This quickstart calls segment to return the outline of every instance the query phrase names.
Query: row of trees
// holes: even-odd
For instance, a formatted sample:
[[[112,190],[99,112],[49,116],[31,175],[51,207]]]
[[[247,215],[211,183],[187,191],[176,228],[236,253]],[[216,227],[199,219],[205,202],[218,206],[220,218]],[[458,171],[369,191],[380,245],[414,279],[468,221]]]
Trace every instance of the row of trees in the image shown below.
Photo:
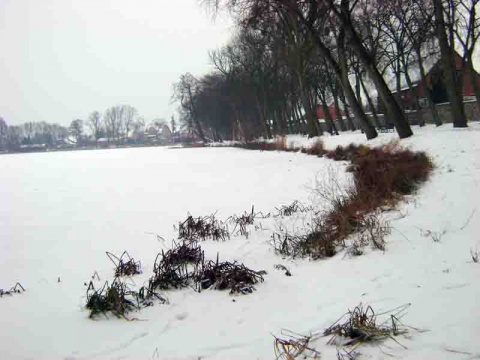
[[[53,146],[59,142],[64,141],[69,135],[69,128],[56,124],[52,124],[45,122],[30,122],[19,125],[12,125],[8,126],[5,120],[0,117],[0,150],[17,150],[21,145],[44,144],[47,146]]]
[[[103,115],[98,111],[94,111],[89,115],[88,120],[84,121],[79,119],[72,121],[70,127],[72,135],[77,139],[77,143],[85,136],[85,126],[89,129],[93,139],[97,140],[101,138],[105,138],[110,142],[114,142],[123,141],[133,134],[143,134],[145,127],[145,122],[143,117],[139,116],[138,111],[133,107],[129,105],[119,105],[108,108]]]
[[[329,131],[334,132],[360,127],[369,139],[376,137],[379,123],[376,110],[383,109],[386,120],[394,125],[401,139],[413,134],[404,111],[391,89],[399,91],[406,84],[414,96],[418,97],[412,78],[419,77],[424,88],[428,87],[425,60],[437,53],[441,61],[445,82],[452,108],[452,122],[455,127],[467,127],[462,94],[462,76],[458,76],[455,61],[455,49],[461,54],[461,72],[473,71],[473,53],[480,34],[480,23],[476,11],[479,0],[220,0],[207,0],[207,5],[216,9],[227,8],[237,21],[237,33],[228,45],[209,54],[215,70],[199,79],[190,74],[183,74],[174,87],[174,99],[180,103],[181,119],[203,139],[210,138],[218,140],[234,137],[248,138],[295,132],[304,132],[311,136],[321,135],[322,129],[317,120],[316,111],[318,103],[323,107]],[[431,98],[427,96],[428,106],[437,125],[442,125]],[[332,119],[328,107],[334,105],[338,119]],[[480,91],[474,81],[478,103],[480,106]],[[345,109],[346,119],[340,117],[340,108]],[[372,117],[366,116],[366,109],[374,112]]]
[[[102,114],[97,111],[93,111],[86,120],[76,119],[72,121],[68,127],[44,122],[29,122],[19,125],[8,125],[4,119],[0,117],[0,150],[8,150],[17,151],[21,146],[40,145],[50,148],[61,146],[81,146],[89,144],[95,144],[97,140],[104,138],[110,143],[123,143],[133,140],[141,142],[147,129],[154,133],[158,133],[167,122],[162,119],[155,119],[147,126],[145,120],[140,116],[135,108],[129,105],[118,105],[109,108]],[[174,132],[176,125],[173,117],[170,125]]]

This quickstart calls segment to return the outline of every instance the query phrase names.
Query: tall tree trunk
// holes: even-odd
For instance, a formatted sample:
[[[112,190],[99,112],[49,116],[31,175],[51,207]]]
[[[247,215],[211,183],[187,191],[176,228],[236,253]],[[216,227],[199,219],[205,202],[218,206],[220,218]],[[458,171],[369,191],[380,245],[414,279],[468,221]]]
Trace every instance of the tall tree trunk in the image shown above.
[[[295,112],[296,107],[293,100],[291,100],[290,105],[290,110],[293,123],[294,121],[295,127],[295,132],[297,133],[301,133],[301,123],[296,111]]]
[[[272,137],[272,133],[270,127],[270,126],[267,121],[264,110],[260,102],[258,94],[255,97],[258,113],[260,120],[261,123],[264,128],[267,139],[271,139]]]
[[[478,83],[478,75],[474,68],[473,63],[471,58],[467,63],[468,68],[470,73],[470,79],[472,88],[474,91],[475,96],[476,100],[477,112],[480,112],[480,87]]]
[[[400,138],[405,138],[413,135],[411,128],[399,104],[388,87],[375,64],[374,60],[366,49],[361,39],[357,33],[350,18],[346,15],[350,12],[348,0],[342,0],[341,4],[342,8],[341,12],[333,5],[333,0],[328,0],[332,8],[344,27],[345,32],[349,38],[349,43],[352,49],[355,53],[375,85],[378,93],[384,104],[390,121],[394,124],[397,132]],[[345,94],[348,100],[347,91]]]
[[[296,102],[294,109],[296,113],[299,120],[300,125],[302,134],[306,135],[306,121],[302,115],[301,108],[299,102]]]
[[[423,64],[423,60],[420,47],[416,46],[415,51],[417,57],[418,65],[420,70],[421,82],[424,93],[424,96],[427,100],[428,107],[432,116],[433,122],[437,127],[442,125],[442,121],[438,114],[436,107],[432,100],[431,95],[429,92],[426,72]]]
[[[380,127],[381,126],[380,123],[374,104],[371,98],[364,82],[361,75],[360,73],[359,78],[362,89],[365,94],[367,101],[372,113],[373,121],[376,127]]]
[[[440,47],[442,67],[450,102],[453,126],[456,127],[468,127],[464,109],[462,89],[459,85],[456,73],[456,68],[454,47],[454,43],[449,43],[449,36],[447,33],[448,27],[444,19],[444,9],[442,0],[433,0],[435,19],[435,24],[436,34],[438,38]],[[451,37],[452,29],[450,29],[450,39]]]
[[[330,131],[327,131],[332,135],[339,135],[338,131],[337,130],[332,117],[330,113],[330,109],[327,103],[325,94],[322,90],[318,89],[318,92],[323,111],[325,116],[325,120],[328,127]]]
[[[339,95],[337,90],[338,86],[335,80],[335,85],[333,79],[332,81],[331,77],[328,77],[327,80],[329,86],[333,97],[336,114],[336,119],[341,131],[346,131],[346,127],[345,123],[341,114],[338,98]]]
[[[354,66],[355,72],[355,93],[359,103],[362,108],[363,108],[363,105],[361,95],[361,87],[359,79],[359,73],[357,68],[355,67]]]
[[[378,136],[376,129],[372,125],[368,117],[365,113],[357,99],[352,88],[348,78],[348,67],[345,49],[344,46],[344,35],[342,30],[338,37],[337,42],[339,54],[339,63],[340,81],[346,98],[354,114],[356,120],[359,122],[362,129],[365,133],[368,139],[374,138]]]
[[[309,32],[319,52],[334,73],[342,87],[348,102],[351,107],[358,122],[362,128],[367,138],[368,139],[372,139],[378,136],[377,132],[370,122],[368,118],[359,104],[350,85],[346,71],[342,71],[340,66],[334,58],[330,50],[323,42],[317,31],[310,22],[300,15],[300,19],[304,24]],[[344,57],[340,56],[338,57],[341,59]],[[345,64],[347,59],[343,59],[344,60]],[[343,76],[344,73],[347,76]],[[344,38],[340,36],[339,38]]]
[[[314,137],[322,134],[322,133],[316,123],[317,123],[316,111],[314,110],[305,86],[304,76],[301,74],[302,70],[298,70],[297,75],[299,84],[300,96],[304,111],[307,124],[307,129],[308,137]]]
[[[356,129],[355,123],[354,122],[351,116],[350,112],[348,108],[348,104],[347,104],[343,90],[340,86],[338,89],[338,93],[341,101],[343,105],[346,118],[349,130],[351,131],[355,131]]]
[[[193,121],[197,131],[197,133],[200,138],[203,142],[207,142],[200,122],[198,119],[198,113],[197,113],[194,101],[192,92],[190,87],[188,87],[188,91],[190,103],[192,108],[192,115]]]

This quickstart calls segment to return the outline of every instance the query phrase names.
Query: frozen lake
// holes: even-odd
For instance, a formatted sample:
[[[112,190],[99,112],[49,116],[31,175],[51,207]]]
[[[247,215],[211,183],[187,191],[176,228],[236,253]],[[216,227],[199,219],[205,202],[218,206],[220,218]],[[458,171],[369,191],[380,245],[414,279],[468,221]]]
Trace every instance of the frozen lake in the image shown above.
[[[0,317],[9,330],[0,332],[0,352],[1,358],[55,358],[76,348],[80,338],[85,337],[85,328],[71,323],[86,321],[87,328],[97,325],[86,320],[87,312],[82,309],[85,293],[84,282],[89,280],[94,271],[109,277],[112,265],[105,255],[105,250],[118,254],[125,250],[145,264],[148,273],[161,246],[154,234],[160,235],[169,241],[174,238],[173,225],[185,219],[188,212],[197,217],[217,212],[220,219],[249,210],[254,204],[257,211],[270,212],[280,205],[290,203],[294,200],[308,201],[311,194],[308,188],[327,161],[301,154],[273,153],[224,148],[177,149],[158,148],[128,149],[26,154],[0,156],[0,288],[7,288],[19,281],[28,291],[22,296],[1,299]],[[47,343],[61,337],[66,327],[71,334],[53,347]],[[28,347],[24,345],[25,336],[31,337]],[[4,311],[10,313],[6,320]]]
[[[102,280],[94,280],[96,288],[113,279],[113,267],[104,252],[109,251],[118,255],[125,250],[142,263],[144,273],[128,280],[136,289],[149,279],[157,252],[169,248],[175,235],[173,225],[185,219],[188,212],[197,217],[217,212],[220,219],[250,210],[253,203],[257,211],[269,212],[296,199],[308,204],[315,178],[337,170],[343,185],[345,164],[303,154],[249,151],[229,148],[168,149],[152,148],[33,154],[0,156],[0,288],[7,289],[18,281],[28,290],[24,293],[0,298],[0,359],[82,360],[87,359],[209,359],[275,359],[272,333],[281,336],[282,328],[306,335],[324,330],[348,310],[361,303],[371,305],[378,314],[411,303],[401,322],[410,326],[408,335],[396,338],[404,347],[389,339],[381,346],[362,346],[359,351],[368,359],[384,359],[386,353],[397,359],[457,359],[478,358],[479,312],[478,308],[480,265],[472,262],[470,251],[480,251],[478,195],[480,188],[480,123],[474,123],[467,129],[457,131],[449,125],[417,129],[414,137],[402,141],[402,145],[429,152],[436,165],[431,180],[422,186],[418,194],[384,216],[391,220],[392,233],[386,238],[386,252],[365,248],[364,256],[350,257],[344,250],[327,260],[284,259],[275,254],[269,243],[273,232],[280,227],[304,231],[313,218],[313,213],[299,214],[286,218],[258,219],[248,239],[236,235],[226,242],[207,241],[201,244],[207,259],[236,260],[255,270],[266,270],[265,282],[257,285],[255,293],[235,297],[221,291],[205,291],[199,294],[190,289],[162,292],[171,302],[167,305],[160,304],[127,314],[138,321],[100,317],[95,321],[90,320],[84,307],[86,286],[96,270]],[[337,137],[322,137],[328,147],[351,143],[366,143],[361,133],[347,133]],[[323,337],[311,343],[326,359],[336,359],[336,349]],[[395,134],[384,134],[367,144],[374,146],[395,139]],[[279,263],[289,266],[292,276],[288,277],[273,267]],[[167,241],[158,241],[155,234],[163,236]]]

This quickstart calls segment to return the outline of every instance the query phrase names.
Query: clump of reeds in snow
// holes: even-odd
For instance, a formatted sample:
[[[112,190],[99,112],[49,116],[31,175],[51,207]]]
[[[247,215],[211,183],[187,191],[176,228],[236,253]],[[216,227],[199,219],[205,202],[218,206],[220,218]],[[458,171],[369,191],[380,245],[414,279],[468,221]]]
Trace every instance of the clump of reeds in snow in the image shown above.
[[[109,258],[115,266],[115,277],[130,276],[136,275],[142,273],[140,261],[136,261],[131,257],[127,251],[124,251],[120,257],[118,257],[111,253],[106,251],[106,253]]]
[[[240,293],[245,294],[253,292],[255,289],[254,285],[264,281],[263,275],[267,273],[264,271],[255,271],[246,267],[245,265],[234,262],[220,262],[217,256],[216,262],[212,261],[204,262],[198,265],[194,273],[194,279],[198,292],[205,289],[230,290],[230,294]]]
[[[274,345],[275,354],[277,359],[295,360],[300,356],[312,358],[320,358],[320,352],[311,344],[322,337],[331,337],[326,344],[338,346],[337,357],[340,359],[354,359],[359,355],[358,348],[361,344],[368,343],[378,343],[390,339],[403,347],[394,337],[408,333],[407,327],[402,324],[400,320],[406,310],[411,304],[404,305],[395,309],[376,314],[372,307],[360,304],[352,310],[350,310],[334,323],[322,332],[321,331],[307,335],[296,334],[290,331],[283,331],[280,337],[274,336],[275,340]],[[381,322],[378,318],[383,317],[386,319]]]
[[[19,294],[26,291],[24,287],[18,282],[16,284],[9,289],[8,290],[0,289],[0,297],[4,297],[2,296],[7,295]]]
[[[189,214],[186,220],[180,223],[179,222],[178,231],[179,233],[178,238],[181,240],[195,241],[202,240],[222,240],[224,241],[230,237],[229,231],[224,223],[216,218],[214,213],[208,216],[194,218],[194,217]]]

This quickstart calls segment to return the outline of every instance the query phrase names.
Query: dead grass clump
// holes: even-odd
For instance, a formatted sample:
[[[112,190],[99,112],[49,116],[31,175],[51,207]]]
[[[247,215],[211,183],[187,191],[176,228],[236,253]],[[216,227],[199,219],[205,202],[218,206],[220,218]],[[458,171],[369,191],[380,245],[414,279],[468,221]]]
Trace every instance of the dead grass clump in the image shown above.
[[[197,291],[212,288],[210,289],[225,290],[230,289],[230,294],[240,293],[245,294],[252,293],[255,289],[254,285],[264,281],[263,275],[267,273],[264,271],[255,271],[248,268],[244,265],[236,262],[219,262],[218,257],[217,258],[217,262],[210,261],[200,264],[195,271],[194,277],[196,285]]]
[[[297,235],[288,233],[288,231],[279,232],[275,232],[272,234],[271,241],[276,253],[282,256],[294,258],[301,257],[309,257],[316,260],[334,256],[337,252],[337,245],[325,231],[323,227],[319,224],[316,224],[307,234]]]
[[[148,283],[148,288],[151,292],[157,289],[166,290],[173,288],[178,289],[184,288],[189,286],[192,274],[186,262],[170,261],[174,258],[170,258],[167,254],[163,252],[157,255],[154,266],[153,274]]]
[[[187,287],[190,285],[192,278],[192,270],[189,264],[197,264],[204,261],[204,256],[201,247],[194,241],[184,241],[178,245],[174,243],[174,247],[166,252],[163,251],[157,255],[155,260],[153,274],[148,283],[148,289],[151,293],[157,289],[167,290],[172,288],[179,289]]]
[[[255,142],[250,142],[239,144],[234,145],[234,147],[238,147],[249,150],[271,151],[273,151],[277,150],[277,146],[279,146],[275,143],[269,142],[253,141]]]
[[[350,144],[347,146],[337,146],[334,150],[330,150],[325,152],[325,156],[330,159],[337,161],[350,161],[357,156],[361,156],[365,153],[370,149],[368,146],[362,145],[358,145]]]
[[[116,316],[126,318],[126,314],[130,311],[139,308],[136,299],[136,294],[123,282],[119,278],[115,278],[111,285],[107,281],[101,289],[95,289],[93,282],[90,282],[87,291],[87,302],[86,307],[90,312],[90,318],[92,318],[99,314],[103,314],[105,315],[109,312],[113,313]]]
[[[162,252],[161,257],[162,255],[161,261],[162,263],[172,265],[184,264],[193,263],[197,263],[201,261],[203,257],[202,248],[194,241],[189,242],[182,242],[179,244],[174,243],[174,247],[166,252],[167,253]],[[158,260],[160,254],[156,256]]]
[[[320,354],[321,353],[309,346],[310,342],[315,336],[306,336],[293,333],[289,332],[282,332],[283,338],[278,337],[274,336],[274,345],[275,359],[294,360],[300,358],[301,355],[303,355],[305,359],[320,359]]]
[[[127,251],[124,251],[120,257],[118,257],[111,253],[106,251],[106,253],[109,258],[115,266],[115,277],[130,276],[136,275],[142,273],[140,261],[136,261],[131,257]]]
[[[412,194],[418,188],[419,184],[427,180],[433,168],[433,164],[429,157],[423,152],[414,152],[410,150],[401,148],[396,144],[389,144],[381,147],[370,149],[362,154],[362,156],[357,155],[351,159],[353,172],[358,193],[359,192],[368,192],[380,199],[385,203],[398,201],[400,196]]]
[[[336,184],[330,184],[334,192],[323,189],[316,189],[317,193],[331,204],[331,211],[321,214],[318,222],[323,224],[323,234],[327,234],[326,238],[321,236],[318,245],[321,249],[325,249],[325,244],[331,243],[330,249],[340,246],[345,246],[345,240],[354,233],[358,234],[350,251],[357,256],[363,253],[362,247],[367,244],[371,244],[375,249],[385,250],[385,244],[384,237],[389,234],[391,230],[389,224],[381,219],[381,213],[377,210],[387,207],[392,208],[406,195],[412,194],[422,182],[426,181],[433,168],[433,164],[427,155],[422,152],[414,152],[400,147],[395,142],[376,148],[371,148],[361,145],[350,145],[346,147],[338,147],[334,150],[327,153],[327,157],[337,160],[350,160],[349,171],[353,173],[354,187],[340,194],[340,186]]]
[[[278,208],[276,208],[277,212],[277,214],[273,216],[285,216],[287,217],[293,215],[294,213],[301,212],[306,212],[311,210],[314,208],[307,206],[305,206],[297,200],[290,204],[288,205],[283,205]]]
[[[19,294],[26,291],[24,287],[18,282],[8,290],[0,289],[0,297],[4,297],[2,296],[7,295]]]
[[[285,136],[276,136],[275,139],[274,143],[275,145],[275,150],[278,151],[291,151],[291,150],[287,142],[287,137]]]
[[[254,206],[252,206],[251,212],[245,212],[241,215],[234,215],[228,218],[226,221],[232,223],[234,227],[231,233],[239,234],[248,238],[249,235],[248,226],[253,225],[256,218],[260,216],[263,218],[267,217],[260,213],[254,213]]]
[[[337,346],[337,358],[348,360],[356,359],[360,354],[357,350],[360,345],[364,343],[375,343],[390,339],[403,347],[394,337],[400,335],[408,333],[407,328],[399,321],[404,312],[411,304],[408,304],[380,314],[376,314],[371,306],[364,307],[361,303],[351,311],[350,310],[324,331],[312,333],[308,336],[295,333],[288,331],[282,331],[282,338],[274,336],[274,348],[276,359],[294,360],[300,357],[304,358],[320,359],[320,352],[315,349],[312,344],[323,336],[332,336],[328,341],[328,344]],[[379,316],[383,316],[387,318],[382,322],[379,321]]]
[[[401,313],[405,311],[409,304],[388,312],[379,315],[389,315],[386,321],[379,323],[376,314],[371,306],[364,307],[362,304],[360,304],[352,310],[350,310],[338,320],[323,332],[323,336],[332,336],[327,343],[345,346],[354,346],[362,343],[380,341],[390,338],[397,342],[393,337],[401,334],[405,334],[407,331],[402,325],[399,319]]]
[[[478,263],[479,261],[479,256],[480,254],[478,249],[473,250],[472,248],[470,251],[472,261],[475,263]]]
[[[274,268],[281,271],[284,271],[285,276],[289,276],[288,277],[292,276],[292,275],[289,269],[285,266],[281,264],[276,264],[275,263]]]
[[[217,241],[221,240],[225,241],[230,236],[227,228],[225,224],[217,219],[216,220],[215,214],[203,217],[193,218],[190,214],[184,222],[180,223],[178,228],[179,234],[178,238],[181,240],[194,241],[211,239]]]
[[[317,139],[311,146],[301,148],[301,152],[309,155],[313,155],[321,157],[325,155],[326,154],[326,150],[325,150],[323,141],[321,139]]]

